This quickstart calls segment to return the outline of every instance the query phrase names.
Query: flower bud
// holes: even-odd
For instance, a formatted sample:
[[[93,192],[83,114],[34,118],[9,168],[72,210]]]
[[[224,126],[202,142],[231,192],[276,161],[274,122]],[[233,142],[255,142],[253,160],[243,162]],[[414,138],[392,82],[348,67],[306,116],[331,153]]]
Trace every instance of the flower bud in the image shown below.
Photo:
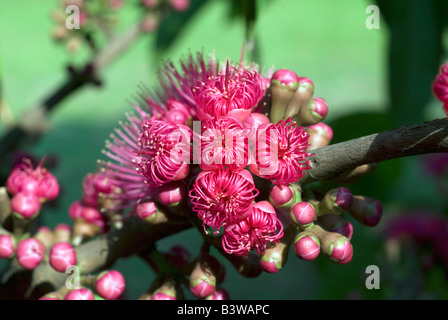
[[[284,115],[289,103],[293,97],[299,85],[299,79],[298,75],[294,72],[290,70],[284,69],[280,69],[275,71],[271,79],[271,83],[270,87],[272,100],[271,105],[270,115],[270,119],[272,123],[276,123],[285,117]]]
[[[292,207],[296,202],[300,201],[301,195],[299,190],[293,185],[280,185],[275,185],[271,190],[269,196],[269,202],[275,207],[279,209],[288,209]]]
[[[327,230],[332,232],[336,232],[341,234],[348,238],[349,240],[352,238],[353,232],[353,227],[352,223],[342,217],[337,215],[327,214],[319,217],[318,220],[322,227]]]
[[[317,236],[311,232],[307,231],[302,231],[295,236],[293,241],[294,243],[294,251],[297,257],[304,260],[309,261],[313,260],[317,258],[320,252],[320,242]]]
[[[104,272],[99,275],[96,280],[95,289],[100,296],[108,300],[115,300],[120,297],[123,293],[125,289],[125,280],[122,274],[115,270],[110,270]]]
[[[8,234],[3,234],[1,235],[0,236],[0,258],[3,259],[8,259],[14,256],[15,250],[14,240],[12,236]]]
[[[67,242],[69,243],[71,241],[72,231],[71,227],[67,224],[63,223],[57,225],[53,228],[54,238],[55,243],[60,242]]]
[[[40,264],[44,257],[46,251],[45,247],[41,242],[34,238],[28,238],[21,241],[18,245],[16,254],[19,264],[26,269],[34,269]]]
[[[298,119],[300,111],[304,105],[312,98],[314,91],[314,84],[312,80],[306,77],[300,77],[299,80],[298,87],[288,105],[285,113],[284,118],[286,119],[291,117],[294,120]]]
[[[303,126],[310,126],[318,123],[323,121],[326,117],[328,113],[328,106],[325,100],[319,97],[315,97],[317,98],[312,98],[307,101],[300,109],[299,114],[295,117],[293,117],[293,120],[296,120],[299,125]]]
[[[157,197],[160,203],[167,206],[173,207],[178,205],[187,198],[187,189],[185,183],[182,181],[174,181],[164,184],[157,189]]]
[[[337,263],[344,264],[350,262],[352,258],[353,254],[353,249],[349,239],[342,235],[338,233],[332,232],[328,232],[318,225],[313,225],[312,232],[317,235],[321,243],[321,246],[324,253],[330,260]]]
[[[268,245],[266,249],[259,262],[264,271],[270,273],[275,273],[279,271],[286,263],[288,256],[289,249],[293,239],[296,229],[294,226],[290,226],[285,229],[283,238],[277,243],[272,243]]]
[[[28,192],[25,193],[22,192],[15,194],[11,201],[11,208],[14,212],[15,216],[24,219],[30,219],[34,218],[39,214],[41,207],[41,202],[35,194]]]
[[[57,271],[62,273],[66,272],[67,268],[71,266],[76,265],[77,261],[76,251],[74,249],[69,243],[65,242],[59,242],[52,246],[50,250],[49,257],[49,262],[53,269]]]
[[[65,299],[66,300],[95,300],[95,297],[91,290],[90,290],[86,288],[78,288],[80,289],[76,289],[72,290],[66,294]]]
[[[309,146],[307,147],[307,151],[316,149],[324,147],[330,144],[330,142],[333,136],[333,131],[330,126],[322,122],[317,123],[306,128],[306,130],[310,135],[308,140]]]
[[[39,298],[38,300],[64,300],[60,297],[61,296],[56,293],[50,292],[52,293],[48,293]]]
[[[353,195],[351,191],[347,188],[343,187],[337,187],[339,188],[332,189],[327,192],[323,198],[315,208],[316,214],[318,217],[325,214],[334,214],[339,215],[343,213],[351,207],[353,202]]]
[[[289,215],[291,222],[292,223],[296,226],[300,228],[305,228],[314,222],[316,215],[314,208],[309,202],[302,201],[297,203],[291,208]]]
[[[190,290],[193,295],[199,298],[204,298],[212,294],[215,290],[217,282],[217,275],[219,271],[214,261],[210,260],[206,258],[202,257],[197,260],[189,279],[190,286]]]
[[[150,300],[174,300],[181,299],[183,295],[182,294],[180,287],[176,284],[174,280],[170,278],[166,278],[168,279],[157,279],[156,282],[156,288],[153,292],[151,296]]]
[[[376,226],[379,222],[382,216],[382,205],[379,200],[363,196],[357,195],[353,197],[353,204],[348,211],[356,220],[365,225],[370,226]]]
[[[156,205],[152,200],[148,198],[149,199],[142,199],[138,204],[136,207],[136,213],[138,217],[148,223],[155,224],[163,223],[164,222],[168,221],[168,219],[166,215],[163,210],[159,210]]]
[[[69,215],[72,220],[74,220],[81,217],[83,206],[82,202],[80,201],[76,201],[72,203],[69,208]]]

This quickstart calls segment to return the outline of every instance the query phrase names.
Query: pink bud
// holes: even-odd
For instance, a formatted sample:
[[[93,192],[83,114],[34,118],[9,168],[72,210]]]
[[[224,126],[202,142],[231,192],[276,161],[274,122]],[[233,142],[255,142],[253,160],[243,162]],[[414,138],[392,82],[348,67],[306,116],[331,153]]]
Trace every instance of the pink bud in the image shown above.
[[[279,69],[274,72],[274,73],[272,77],[272,80],[276,80],[280,82],[281,84],[290,85],[291,83],[295,83],[296,87],[300,79],[298,75],[294,72],[290,70],[286,69]]]
[[[100,221],[102,220],[102,216],[101,212],[97,209],[93,207],[86,206],[82,208],[81,214],[81,218],[83,218],[86,222],[94,224],[98,221]]]
[[[190,290],[194,296],[204,298],[213,294],[214,290],[215,290],[215,286],[211,284],[204,280],[201,280],[197,285],[190,287]]]
[[[163,205],[170,206],[174,206],[178,204],[187,197],[187,189],[185,183],[182,181],[174,181],[165,184],[161,186],[157,189],[157,195],[158,199]]]
[[[77,261],[76,252],[74,249],[69,243],[65,242],[62,242],[54,244],[50,251],[49,258],[50,265],[57,271],[60,272],[65,272],[69,266],[77,265],[76,264]]]
[[[136,206],[136,212],[139,218],[143,219],[144,220],[149,217],[157,213],[157,208],[155,203],[151,200],[145,200],[141,202]]]
[[[69,208],[69,215],[72,220],[74,220],[81,217],[83,206],[81,201],[76,201],[72,203]]]
[[[304,233],[300,233],[295,236],[294,242],[294,250],[297,256],[298,257],[304,260],[309,261],[313,260],[317,258],[320,252],[320,242],[317,237],[311,234]]]
[[[45,251],[46,251],[45,247],[41,242],[34,238],[28,238],[21,241],[18,245],[16,254],[19,264],[23,267],[27,269],[34,269],[40,264],[43,259],[45,255]]]
[[[346,237],[342,236],[340,236],[332,241],[331,245],[328,249],[327,253],[330,259],[331,260],[338,263],[344,264],[349,262],[352,258],[353,254],[353,250],[352,246],[350,242]]]
[[[22,192],[15,194],[11,201],[11,207],[12,211],[18,214],[22,217],[26,219],[30,219],[36,217],[39,212],[41,208],[41,203],[39,199],[35,194],[29,192],[25,193]]]
[[[89,289],[85,288],[81,288],[79,289],[75,289],[71,291],[65,296],[65,300],[95,300],[95,296],[94,295]]]
[[[335,202],[339,207],[345,210],[349,209],[352,206],[353,202],[353,195],[351,191],[347,188],[343,187],[339,187],[337,191]]]
[[[0,235],[0,258],[5,259],[11,258],[14,255],[15,249],[13,240],[11,236],[7,234],[2,234],[4,235]]]
[[[290,218],[292,223],[297,226],[301,227],[305,227],[311,224],[315,220],[316,216],[316,214],[314,208],[310,203],[303,201],[296,203],[292,208],[290,212]]]
[[[99,295],[104,298],[110,300],[114,300],[120,297],[125,289],[125,280],[121,273],[117,271],[113,270],[109,270],[100,274],[97,278],[95,288]]]
[[[328,106],[326,102],[323,98],[317,97],[315,98],[314,99],[314,107],[313,111],[322,118],[322,119],[326,117],[328,113]]]
[[[296,195],[293,189],[290,185],[284,185],[278,184],[280,185],[275,185],[272,189],[269,196],[269,199],[273,206],[277,208],[289,208],[296,200]]]

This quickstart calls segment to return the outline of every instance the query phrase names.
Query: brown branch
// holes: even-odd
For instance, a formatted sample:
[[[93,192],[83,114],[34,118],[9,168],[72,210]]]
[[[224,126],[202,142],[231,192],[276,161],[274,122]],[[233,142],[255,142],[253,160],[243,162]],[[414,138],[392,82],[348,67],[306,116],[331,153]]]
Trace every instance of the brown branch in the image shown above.
[[[324,181],[333,179],[342,173],[364,164],[375,163],[392,159],[405,157],[429,153],[439,153],[448,152],[448,119],[444,118],[418,124],[405,126],[401,128],[374,134],[335,144],[319,149],[309,151],[315,154],[311,159],[311,168],[300,181],[303,184],[315,181]]]

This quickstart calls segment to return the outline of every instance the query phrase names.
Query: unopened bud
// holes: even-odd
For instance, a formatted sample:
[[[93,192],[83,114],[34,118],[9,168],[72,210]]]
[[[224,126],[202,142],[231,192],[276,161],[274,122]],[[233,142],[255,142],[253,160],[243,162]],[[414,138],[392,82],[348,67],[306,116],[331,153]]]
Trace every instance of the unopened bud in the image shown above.
[[[352,238],[353,232],[353,227],[352,223],[345,219],[341,216],[337,215],[327,214],[319,217],[318,220],[322,227],[327,230],[332,232],[336,232],[341,234],[348,238],[349,240]]]
[[[41,202],[39,198],[33,193],[29,192],[23,193],[25,192],[19,192],[12,198],[11,203],[11,208],[14,213],[14,215],[20,218],[25,219],[32,219],[36,217],[39,213],[41,208]]]
[[[76,265],[77,261],[76,251],[74,249],[69,243],[65,242],[57,243],[51,247],[49,255],[49,262],[53,269],[59,272],[66,272],[67,268],[71,266]]]
[[[271,79],[270,89],[272,98],[270,114],[270,119],[272,123],[276,123],[283,118],[289,103],[293,97],[299,85],[299,79],[298,75],[294,72],[290,70],[284,69],[280,69],[275,71]]]
[[[210,260],[206,257],[202,257],[197,260],[189,279],[190,286],[190,290],[194,296],[200,298],[204,298],[212,294],[215,290],[217,282],[217,276],[219,273],[219,265],[217,266],[214,260]]]
[[[353,202],[353,195],[351,191],[347,188],[343,187],[339,187],[334,189],[329,190],[322,199],[317,206],[315,206],[316,215],[319,216],[326,214],[335,214],[339,215],[343,213],[351,207]]]
[[[21,241],[18,245],[16,254],[19,264],[26,269],[35,269],[42,261],[45,255],[46,250],[44,245],[41,242],[34,238],[28,238]]]
[[[12,236],[8,234],[3,234],[1,235],[0,236],[0,258],[3,259],[8,259],[14,256],[15,251],[15,247],[14,240]]]
[[[294,95],[289,103],[284,115],[284,119],[290,118],[290,117],[294,120],[298,119],[300,111],[305,104],[312,98],[314,91],[314,84],[312,80],[306,77],[300,77],[297,90],[295,91]]]
[[[307,231],[303,231],[299,233],[294,237],[294,251],[297,257],[304,260],[309,261],[313,260],[317,258],[320,252],[320,242],[317,236],[311,232]]]
[[[300,108],[299,114],[295,117],[293,117],[293,120],[296,120],[299,125],[304,126],[310,126],[318,123],[323,121],[326,117],[328,113],[328,106],[325,100],[319,97],[314,97],[316,98],[312,98]]]
[[[301,200],[301,194],[297,187],[293,185],[275,185],[271,190],[269,196],[269,202],[275,207],[279,209],[288,209],[292,207],[296,203]]]
[[[229,296],[228,292],[224,289],[221,288],[214,291],[213,294],[205,298],[205,300],[229,300]]]
[[[314,222],[316,215],[314,208],[309,202],[302,201],[297,203],[291,208],[289,215],[291,222],[292,223],[296,226],[303,229],[305,228]]]
[[[96,280],[95,289],[100,296],[108,300],[115,300],[119,298],[123,293],[125,289],[125,280],[122,274],[115,270],[110,270],[104,272],[99,275]]]
[[[352,258],[353,254],[353,249],[349,239],[342,235],[338,233],[332,232],[328,232],[318,225],[313,225],[312,232],[317,235],[321,243],[321,246],[324,253],[330,260],[337,263],[344,264],[350,262]]]
[[[173,181],[160,186],[157,190],[157,197],[160,203],[167,206],[174,207],[178,205],[182,202],[186,200],[187,196],[187,187],[183,181]]]
[[[379,200],[359,195],[355,195],[353,198],[353,202],[352,206],[347,211],[357,220],[361,223],[368,226],[376,226],[379,222],[382,216],[382,205]]]
[[[137,216],[146,222],[152,224],[156,224],[163,223],[168,221],[168,218],[163,210],[157,208],[155,203],[150,199],[142,199],[138,204],[136,207],[136,212]]]
[[[322,122],[317,123],[306,128],[306,130],[310,135],[308,140],[309,146],[307,147],[307,151],[316,149],[324,147],[330,144],[333,137],[333,131],[330,126]]]
[[[66,300],[95,300],[95,297],[91,290],[90,290],[86,288],[78,288],[80,289],[76,289],[72,290],[66,294],[65,299]]]

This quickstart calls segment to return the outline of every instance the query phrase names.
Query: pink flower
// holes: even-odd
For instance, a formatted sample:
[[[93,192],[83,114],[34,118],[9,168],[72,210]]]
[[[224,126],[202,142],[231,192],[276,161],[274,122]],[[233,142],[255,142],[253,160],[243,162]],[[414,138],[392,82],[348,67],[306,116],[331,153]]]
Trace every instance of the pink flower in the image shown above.
[[[435,97],[442,102],[443,102],[443,109],[446,115],[448,116],[448,62],[447,62],[440,68],[440,72],[435,79],[432,87]]]
[[[247,132],[243,127],[240,121],[230,117],[219,117],[221,118],[206,121],[203,125],[202,133],[199,144],[200,148],[195,153],[199,153],[200,159],[199,163],[202,170],[214,170],[228,168],[231,170],[240,170],[247,166],[249,159],[249,142]]]
[[[259,193],[255,186],[253,179],[249,171],[243,170],[237,172],[233,172],[227,169],[221,169],[214,171],[203,171],[199,173],[189,194],[193,205],[192,210],[197,213],[198,217],[203,220],[203,224],[218,229],[223,225],[232,224],[248,215],[251,204]]]
[[[143,126],[143,130],[138,141],[140,148],[134,161],[138,165],[137,172],[146,177],[145,183],[151,186],[158,186],[170,182],[184,179],[187,175],[189,171],[191,129],[185,126],[169,124],[167,122],[156,120],[146,121]]]
[[[262,77],[254,70],[239,70],[233,67],[230,67],[228,62],[224,73],[209,78],[204,82],[199,82],[198,86],[192,88],[197,107],[196,110],[199,120],[205,121],[211,118],[215,118],[228,115],[233,116],[243,121],[245,120],[262,99],[266,90],[266,85]]]
[[[306,158],[311,155],[306,152],[308,145],[308,139],[309,135],[303,127],[297,127],[296,123],[290,119],[282,120],[275,124],[263,124],[259,126],[255,151],[253,151],[252,162],[249,167],[252,173],[261,177],[269,179],[275,184],[280,184],[285,185],[296,182],[304,175],[304,171],[310,168],[309,162]]]
[[[43,200],[54,200],[59,194],[59,185],[57,180],[43,165],[45,159],[44,157],[35,169],[30,159],[24,159],[23,162],[15,167],[7,179],[6,186],[9,192],[14,195],[20,192],[29,192],[34,194],[39,198]]]
[[[251,250],[255,250],[257,254],[262,254],[265,252],[266,244],[272,242],[278,242],[283,236],[283,225],[277,217],[274,207],[268,201],[260,201],[251,206],[248,216],[233,225],[230,225],[226,227],[224,232],[222,242],[224,250],[228,253],[243,256],[247,255]]]

